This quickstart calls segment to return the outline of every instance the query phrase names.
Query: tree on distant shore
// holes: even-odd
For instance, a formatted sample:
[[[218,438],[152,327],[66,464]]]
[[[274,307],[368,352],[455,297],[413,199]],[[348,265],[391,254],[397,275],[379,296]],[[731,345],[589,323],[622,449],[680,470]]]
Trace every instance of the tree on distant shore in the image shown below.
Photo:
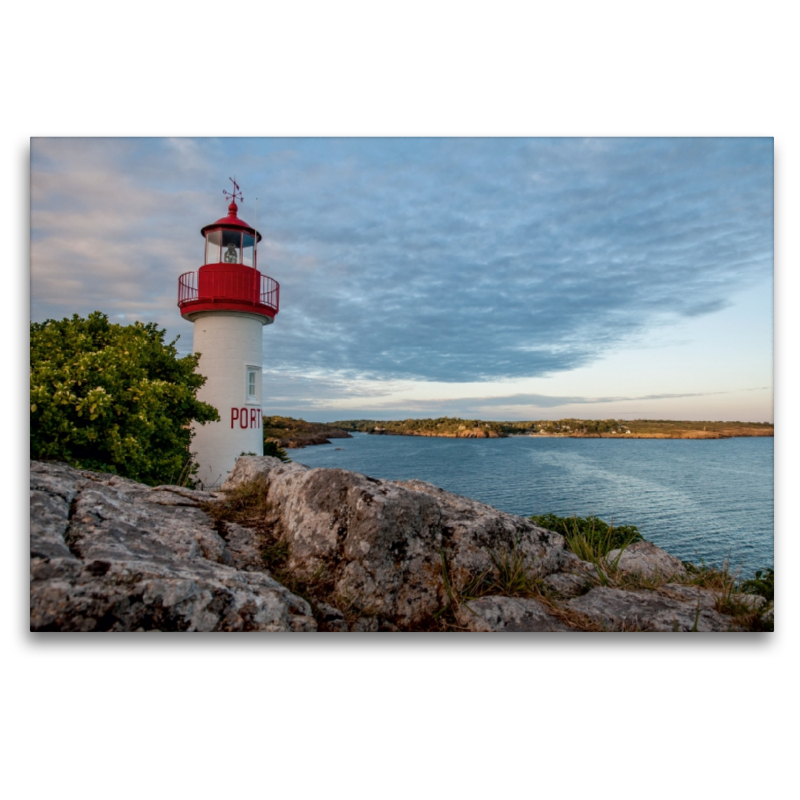
[[[206,378],[196,373],[199,354],[178,358],[174,343],[164,343],[165,330],[152,323],[125,326],[109,323],[107,316],[96,310],[85,319],[78,316],[30,324],[30,454],[33,459],[64,461],[76,467],[111,472],[152,485],[163,483],[191,483],[190,424],[193,420],[203,423],[220,419],[216,409],[195,397]]]

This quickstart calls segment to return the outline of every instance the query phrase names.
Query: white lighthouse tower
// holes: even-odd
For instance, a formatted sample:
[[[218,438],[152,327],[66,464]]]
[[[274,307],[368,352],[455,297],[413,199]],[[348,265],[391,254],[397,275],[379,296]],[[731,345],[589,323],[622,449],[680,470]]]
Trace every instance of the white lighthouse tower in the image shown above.
[[[193,422],[194,438],[191,446],[199,466],[198,479],[207,487],[217,486],[224,481],[241,453],[263,454],[262,414],[262,328],[273,322],[279,308],[279,285],[275,280],[260,273],[257,267],[257,242],[261,240],[260,234],[238,217],[236,199],[243,200],[238,185],[233,180],[233,193],[223,192],[230,201],[228,215],[201,229],[205,242],[204,265],[196,272],[189,272],[180,276],[178,302],[182,317],[194,323],[194,351],[201,354],[198,371],[207,377],[206,384],[198,391],[198,398],[218,409],[221,421],[202,425]]]

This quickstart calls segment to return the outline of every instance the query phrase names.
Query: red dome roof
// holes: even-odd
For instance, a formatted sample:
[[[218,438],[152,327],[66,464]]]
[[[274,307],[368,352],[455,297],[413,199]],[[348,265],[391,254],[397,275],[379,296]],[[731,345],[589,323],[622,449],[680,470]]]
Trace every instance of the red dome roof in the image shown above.
[[[205,236],[206,232],[210,230],[226,228],[240,229],[253,235],[257,236],[257,241],[261,242],[262,236],[244,221],[237,217],[238,207],[235,202],[231,202],[228,208],[228,216],[221,218],[215,222],[205,226],[201,230],[201,235]]]

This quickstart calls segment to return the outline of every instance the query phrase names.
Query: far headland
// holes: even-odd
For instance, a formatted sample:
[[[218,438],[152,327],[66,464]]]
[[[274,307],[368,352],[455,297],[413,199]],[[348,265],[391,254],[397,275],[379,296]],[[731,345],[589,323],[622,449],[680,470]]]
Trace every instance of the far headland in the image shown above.
[[[737,437],[774,437],[774,424],[766,422],[655,420],[589,420],[573,419],[526,421],[495,421],[469,420],[447,417],[431,419],[381,420],[344,420],[327,423],[308,422],[288,417],[273,416],[264,418],[264,435],[284,447],[295,448],[316,444],[327,444],[331,438],[348,438],[351,432],[360,432],[375,435],[390,435],[458,438],[505,438],[513,436],[577,438],[648,439],[721,439]]]

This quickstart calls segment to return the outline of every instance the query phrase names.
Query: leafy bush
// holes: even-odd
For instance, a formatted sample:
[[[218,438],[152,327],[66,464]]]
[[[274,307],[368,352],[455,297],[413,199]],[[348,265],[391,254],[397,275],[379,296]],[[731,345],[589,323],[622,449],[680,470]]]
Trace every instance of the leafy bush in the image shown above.
[[[569,517],[561,517],[550,514],[529,517],[538,526],[564,535],[568,548],[583,560],[594,561],[605,556],[612,550],[625,547],[643,539],[636,526],[628,525],[615,527],[594,516],[584,518],[575,516]]]
[[[277,442],[273,440],[265,439],[263,445],[263,454],[266,456],[271,456],[280,459],[282,462],[287,463],[291,462],[291,458],[288,455],[283,447]]]
[[[763,596],[768,603],[774,602],[774,569],[758,570],[753,579],[744,581],[741,588],[744,593]]]
[[[215,408],[196,399],[196,393],[206,379],[195,372],[199,354],[178,358],[174,343],[164,344],[164,331],[153,323],[125,326],[109,323],[107,316],[97,310],[84,319],[78,316],[30,324],[30,458],[60,460],[80,468],[112,472],[152,485],[190,481],[190,423],[193,419],[202,423],[220,419]]]

